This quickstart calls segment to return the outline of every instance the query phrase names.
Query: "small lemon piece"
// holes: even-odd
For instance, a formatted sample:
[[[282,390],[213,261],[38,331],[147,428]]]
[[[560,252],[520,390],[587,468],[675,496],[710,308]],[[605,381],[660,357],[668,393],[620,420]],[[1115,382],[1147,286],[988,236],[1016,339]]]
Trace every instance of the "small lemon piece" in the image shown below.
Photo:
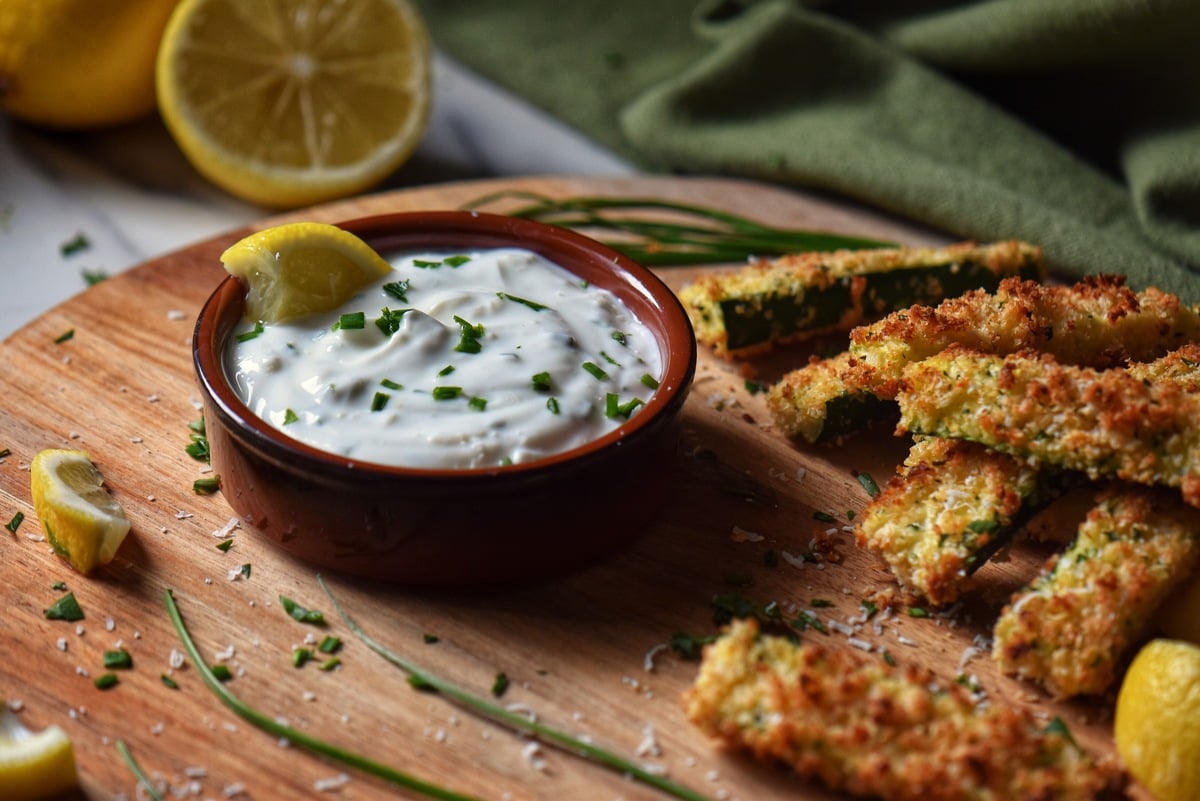
[[[1200,692],[1200,647],[1176,640],[1156,639],[1144,646],[1135,657],[1121,685],[1116,705],[1114,732],[1118,752],[1132,775],[1160,801],[1197,801],[1200,797]]]
[[[1167,637],[1186,641],[1200,645],[1200,572],[1188,581],[1174,590],[1165,601],[1157,614],[1159,626]]]
[[[162,116],[179,146],[198,171],[229,192],[251,201],[275,207],[297,207],[348,195],[374,186],[408,158],[426,129],[431,97],[432,50],[424,22],[407,0],[340,0],[326,3],[298,0],[182,0],[167,25],[157,63],[157,93]]]
[[[72,743],[65,732],[56,724],[36,732],[25,727],[11,710],[4,706],[0,711],[0,790],[5,801],[36,801],[55,797],[77,785],[77,775]]]
[[[301,222],[272,227],[244,238],[226,250],[220,257],[227,271],[247,284],[246,318],[270,324],[305,315],[333,310],[349,300],[358,290],[391,272],[393,267],[367,244],[356,236],[331,224]]]
[[[130,523],[120,505],[103,485],[103,477],[86,452],[80,450],[50,449],[39,452],[31,463],[31,487],[34,506],[51,547],[83,575],[97,567],[110,562],[130,529]]]
[[[40,125],[71,129],[117,124],[148,115],[155,107],[154,67],[159,42],[176,0],[0,0],[0,106],[14,117]]]

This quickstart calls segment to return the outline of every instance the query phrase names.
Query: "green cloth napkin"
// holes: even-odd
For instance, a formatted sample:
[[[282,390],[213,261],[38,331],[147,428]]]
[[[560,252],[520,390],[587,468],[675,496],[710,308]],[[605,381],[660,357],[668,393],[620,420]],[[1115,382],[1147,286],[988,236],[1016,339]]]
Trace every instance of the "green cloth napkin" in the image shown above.
[[[841,0],[837,2],[757,0],[418,0],[437,45],[455,59],[532,102],[647,170],[742,176],[843,195],[966,239],[1020,238],[1041,245],[1053,267],[1069,276],[1108,271],[1128,274],[1134,286],[1154,285],[1200,302],[1200,59],[1193,44],[1200,31],[1200,3],[1193,0]]]

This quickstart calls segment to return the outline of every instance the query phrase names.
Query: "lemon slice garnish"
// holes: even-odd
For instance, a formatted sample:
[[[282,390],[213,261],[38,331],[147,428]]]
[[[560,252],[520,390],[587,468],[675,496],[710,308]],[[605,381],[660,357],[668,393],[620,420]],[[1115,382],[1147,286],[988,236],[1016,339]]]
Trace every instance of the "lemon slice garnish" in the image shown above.
[[[1150,642],[1140,650],[1130,666],[1119,690],[1114,723],[1114,733],[1118,752],[1132,775],[1160,801],[1194,801],[1200,798],[1200,714],[1200,647],[1182,641],[1159,639]]]
[[[276,0],[269,5],[241,0],[184,0],[176,9],[166,29],[157,62],[157,95],[163,118],[182,151],[202,174],[232,193],[255,202],[278,207],[301,206],[355,193],[373,186],[408,158],[426,129],[431,97],[431,45],[423,21],[407,0],[348,0],[338,3],[314,3],[309,0]]]
[[[31,464],[31,487],[34,506],[50,545],[80,573],[87,574],[98,566],[109,563],[130,529],[130,524],[121,506],[103,485],[103,478],[84,450],[49,449],[36,454]]]
[[[248,236],[227,249],[220,257],[226,270],[247,284],[246,318],[270,324],[305,315],[330,311],[347,302],[356,292],[392,271],[391,265],[357,236],[335,226],[321,223],[303,222],[280,225]]]
[[[6,705],[0,708],[0,785],[5,801],[34,801],[55,797],[77,785],[77,776],[72,743],[63,729],[55,724],[36,732],[25,727]]]

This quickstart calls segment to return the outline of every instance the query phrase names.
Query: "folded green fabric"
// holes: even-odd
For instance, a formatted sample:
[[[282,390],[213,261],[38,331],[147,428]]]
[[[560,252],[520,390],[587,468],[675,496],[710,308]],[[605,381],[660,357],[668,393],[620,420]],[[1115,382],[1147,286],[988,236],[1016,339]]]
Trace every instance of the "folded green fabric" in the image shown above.
[[[527,99],[648,170],[735,175],[837,193],[968,239],[1020,238],[1043,246],[1053,267],[1067,276],[1111,271],[1128,274],[1134,286],[1154,285],[1200,302],[1200,66],[1190,47],[1200,27],[1200,4],[1190,0],[983,0],[968,3],[943,0],[842,0],[838,2],[755,0],[425,0],[421,5],[437,45],[457,60]]]

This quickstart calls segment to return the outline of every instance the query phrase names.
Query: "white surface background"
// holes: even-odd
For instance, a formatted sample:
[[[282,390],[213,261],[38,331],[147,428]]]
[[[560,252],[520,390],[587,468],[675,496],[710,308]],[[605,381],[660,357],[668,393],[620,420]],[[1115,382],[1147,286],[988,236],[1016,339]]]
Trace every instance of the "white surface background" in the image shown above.
[[[84,271],[113,275],[139,263],[275,213],[271,210],[237,201],[205,181],[184,159],[157,117],[119,128],[83,134],[59,134],[29,128],[0,115],[0,339],[85,288]],[[617,175],[634,173],[633,167],[540,112],[461,68],[439,55],[434,62],[434,103],[429,128],[413,158],[380,189],[510,175],[571,174]],[[63,245],[82,234],[90,246],[72,255],[64,255]]]

